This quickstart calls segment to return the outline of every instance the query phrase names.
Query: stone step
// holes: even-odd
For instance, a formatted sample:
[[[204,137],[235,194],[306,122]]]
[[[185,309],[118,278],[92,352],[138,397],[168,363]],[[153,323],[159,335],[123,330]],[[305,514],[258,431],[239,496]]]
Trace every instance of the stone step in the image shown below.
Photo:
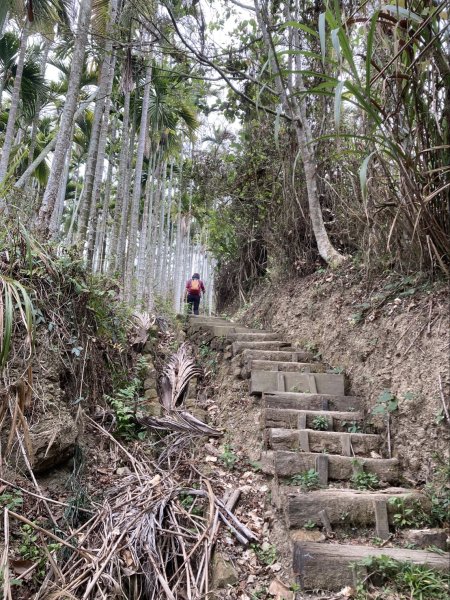
[[[242,365],[244,365],[253,360],[279,361],[286,362],[304,362],[308,363],[314,361],[314,355],[310,352],[298,348],[294,348],[291,350],[260,350],[244,349],[239,357]]]
[[[373,451],[379,451],[381,444],[381,439],[379,435],[373,434],[355,433],[328,431],[319,431],[311,429],[293,429],[271,428],[266,430],[266,448],[273,450],[281,450],[319,453],[324,452],[331,455],[354,456],[365,456],[369,454]]]
[[[255,395],[267,392],[292,392],[315,393],[341,396],[345,395],[345,377],[341,374],[317,373],[304,373],[268,371],[258,371],[252,370],[250,381],[250,393]]]
[[[238,331],[227,334],[227,340],[232,341],[273,341],[279,339],[279,334],[273,332],[265,331],[260,331],[256,332],[254,331],[248,330],[246,331]]]
[[[244,379],[249,378],[252,370],[265,370],[269,371],[292,372],[313,373],[326,371],[326,367],[322,363],[294,362],[261,361],[259,360],[250,360],[242,367],[241,376]]]
[[[260,370],[271,371],[294,372],[307,373],[323,373],[326,371],[326,367],[323,363],[315,362],[295,362],[256,360],[249,360],[246,366],[249,371],[253,370],[262,371]]]
[[[300,585],[303,590],[321,590],[338,591],[347,586],[356,586],[355,576],[361,581],[370,574],[362,567],[354,568],[353,564],[370,557],[387,556],[398,561],[406,561],[416,564],[422,564],[439,571],[448,572],[449,554],[442,555],[422,550],[411,550],[396,548],[381,548],[348,544],[343,544],[308,542],[294,542],[293,569]]]
[[[201,323],[193,322],[189,327],[189,331],[193,333],[194,332],[204,331],[210,333],[214,336],[221,337],[225,337],[231,333],[242,332],[246,332],[250,331],[247,328],[228,323],[221,324]]]
[[[299,410],[272,408],[264,408],[261,413],[261,424],[262,428],[270,428],[303,429],[306,422],[306,428],[313,429],[313,421],[318,417],[325,417],[328,422],[328,431],[340,431],[347,432],[351,425],[358,425],[362,423],[363,417],[360,412],[327,411],[321,410]]]
[[[381,482],[395,483],[399,482],[399,461],[395,458],[387,459],[365,458],[354,459],[353,457],[302,452],[282,451],[267,451],[262,453],[260,461],[262,470],[269,474],[275,474],[281,477],[289,477],[306,472],[310,469],[320,470],[318,462],[328,461],[328,479],[336,481],[349,481],[354,472],[363,468],[365,472],[376,474]],[[323,459],[317,457],[328,457]]]
[[[356,412],[361,409],[361,399],[355,396],[304,393],[294,392],[268,392],[263,394],[262,403],[263,408],[271,408],[301,410],[328,410],[352,412]]]
[[[276,340],[272,341],[239,341],[233,342],[232,347],[232,351],[233,355],[237,355],[247,349],[254,350],[279,350],[284,347],[290,347],[290,343],[280,340]]]
[[[388,502],[390,498],[398,498],[403,501],[405,509],[415,508],[419,503],[425,511],[430,509],[430,501],[424,494],[415,490],[395,487],[374,491],[363,491],[351,489],[335,489],[331,488],[305,492],[292,486],[273,486],[271,498],[273,503],[283,514],[287,527],[291,529],[300,528],[312,523],[320,526],[322,522],[318,511],[325,510],[331,525],[339,526],[352,525],[371,526],[376,524],[374,501],[385,502],[389,524],[393,523],[394,514],[399,510]]]

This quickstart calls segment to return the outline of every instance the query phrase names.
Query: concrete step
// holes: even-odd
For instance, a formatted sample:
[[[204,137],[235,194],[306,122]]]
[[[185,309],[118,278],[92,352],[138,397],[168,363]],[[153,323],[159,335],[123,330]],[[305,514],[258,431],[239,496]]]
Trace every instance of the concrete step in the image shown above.
[[[396,458],[388,459],[358,458],[356,465],[353,457],[302,452],[282,451],[267,451],[262,453],[260,461],[262,470],[269,474],[275,474],[281,477],[289,477],[306,472],[310,469],[319,470],[320,463],[325,460],[328,464],[328,479],[336,481],[349,481],[355,471],[362,467],[366,472],[376,474],[381,482],[397,483],[399,479],[399,462]]]
[[[297,348],[290,350],[260,350],[244,349],[240,356],[241,364],[244,365],[253,360],[281,361],[284,362],[312,362],[314,359],[314,355],[310,352]]]
[[[351,412],[360,410],[362,404],[360,398],[354,396],[319,394],[292,392],[268,392],[263,394],[262,401],[263,408],[272,408],[298,410],[326,410]]]
[[[261,424],[262,428],[272,428],[299,429],[305,428],[304,425],[306,422],[306,428],[313,429],[313,421],[318,417],[325,417],[328,422],[328,431],[335,431],[348,432],[348,428],[353,425],[360,426],[363,419],[362,413],[358,412],[327,411],[319,410],[299,410],[272,408],[264,408],[261,414]]]
[[[374,491],[363,491],[351,489],[336,489],[330,488],[304,492],[292,486],[273,486],[271,498],[274,504],[283,514],[287,527],[291,529],[304,527],[308,523],[314,523],[320,526],[322,522],[318,511],[325,510],[330,524],[336,526],[354,525],[371,526],[376,524],[374,502],[386,502],[387,513],[389,524],[393,524],[393,517],[397,510],[389,501],[390,498],[398,498],[404,502],[404,508],[415,508],[419,502],[424,510],[430,510],[430,501],[424,494],[415,490],[395,487]]]
[[[447,572],[450,554],[441,555],[421,550],[409,550],[397,548],[382,548],[344,544],[308,542],[294,542],[293,570],[299,580],[300,585],[303,590],[321,590],[338,591],[347,586],[356,586],[355,576],[361,581],[370,574],[362,567],[358,567],[356,573],[353,564],[366,558],[371,557],[387,556],[398,561],[407,561],[416,564],[422,564],[442,572]]]
[[[229,323],[222,323],[218,324],[193,322],[193,323],[189,325],[189,332],[194,332],[203,331],[208,332],[218,337],[225,337],[232,333],[241,332],[245,332],[250,331],[246,328],[242,327]]]
[[[250,393],[255,395],[267,392],[292,392],[315,393],[341,396],[345,395],[345,379],[343,375],[339,374],[317,373],[304,373],[268,371],[258,371],[252,370],[250,381]]]
[[[266,448],[273,450],[279,450],[320,453],[325,452],[330,455],[355,456],[366,456],[373,451],[378,452],[381,445],[381,439],[379,435],[373,434],[355,433],[328,431],[318,431],[310,429],[292,429],[270,428],[266,430]]]
[[[239,354],[247,349],[254,350],[279,350],[282,348],[290,347],[290,343],[280,340],[276,340],[272,341],[239,341],[233,342],[232,347],[232,351],[233,355]]]

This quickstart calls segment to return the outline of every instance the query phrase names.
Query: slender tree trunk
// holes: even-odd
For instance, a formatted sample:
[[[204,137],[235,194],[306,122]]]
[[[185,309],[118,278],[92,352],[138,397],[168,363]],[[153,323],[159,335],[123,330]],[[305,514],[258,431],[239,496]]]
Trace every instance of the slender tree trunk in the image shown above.
[[[173,158],[171,159],[168,184],[168,195],[166,217],[166,225],[163,242],[162,262],[161,273],[161,291],[164,298],[167,296],[169,280],[168,279],[168,270],[170,267],[170,256],[169,256],[171,249],[170,243],[171,239],[171,230],[172,226],[171,217],[172,197],[173,189]]]
[[[27,168],[13,186],[17,189],[23,189],[34,172],[50,153],[55,149],[58,138],[58,134],[54,136],[42,150],[38,156]],[[90,104],[97,97],[97,91],[89,96],[87,100],[81,103],[80,107],[76,110],[73,121],[76,121],[83,113]]]
[[[40,114],[43,103],[43,94],[39,93],[36,103],[35,112],[31,129],[28,162],[28,167],[33,162],[36,145],[38,129],[40,118]],[[40,58],[41,64],[40,74],[42,78],[44,78],[51,44],[51,40],[44,37],[44,47],[42,55]]]
[[[92,0],[81,0],[77,31],[72,59],[71,68],[66,99],[62,115],[53,158],[50,175],[44,195],[37,222],[39,228],[44,232],[48,229],[50,218],[57,198],[58,188],[64,166],[65,154],[71,143],[70,133],[76,109],[84,61],[85,50],[87,43],[89,25],[92,6]]]
[[[145,146],[147,131],[148,115],[150,94],[152,73],[152,65],[149,60],[145,74],[145,81],[142,104],[142,110],[137,150],[132,200],[131,204],[130,227],[128,242],[125,283],[124,287],[125,295],[125,300],[130,301],[132,294],[135,262],[137,247],[137,240],[139,213],[139,209],[141,194],[141,183]]]
[[[28,39],[30,34],[30,24],[27,17],[25,25],[23,29],[14,82],[6,129],[0,162],[0,187],[5,181],[10,157],[15,135],[15,127],[20,98],[20,93]],[[4,200],[0,197],[0,209],[4,207]]]
[[[164,229],[166,201],[167,179],[167,162],[164,162],[162,169],[161,196],[158,236],[158,249],[156,273],[156,286],[160,294],[161,292],[162,266],[162,257],[164,241]]]
[[[101,152],[99,148],[102,140],[102,124],[109,113],[110,103],[110,98],[113,82],[111,78],[114,76],[115,56],[113,49],[112,31],[117,17],[117,0],[109,0],[109,13],[103,52],[104,56],[99,81],[98,100],[95,107],[91,136],[86,165],[84,184],[80,201],[80,213],[78,231],[79,239],[86,239],[87,230],[93,223],[91,219],[93,214],[95,219],[96,201],[94,197],[95,193],[94,188],[98,171],[97,167]],[[88,261],[92,260],[92,255],[88,252]],[[99,171],[103,172],[102,164]]]
[[[154,181],[159,177],[159,170],[160,162],[159,151],[157,148],[149,163],[145,196],[139,241],[139,250],[137,264],[137,288],[136,299],[138,303],[142,303],[144,296],[144,291],[146,287],[146,266],[148,262],[148,233],[153,207],[153,197]]]
[[[109,128],[110,128],[110,118],[111,96],[114,77],[115,65],[115,54],[110,61],[110,71],[108,79],[108,85],[106,91],[106,95],[103,118],[100,129],[98,149],[98,155],[96,161],[96,166],[91,195],[89,219],[89,232],[87,248],[87,264],[90,268],[92,263],[98,218],[99,210],[98,212],[97,204],[103,177],[106,146]],[[112,126],[112,137],[115,137],[115,126],[113,122]]]
[[[103,201],[99,226],[97,229],[94,250],[93,270],[96,272],[103,272],[104,253],[106,238],[110,199],[111,195],[114,156],[110,155],[108,158],[108,167],[105,185]],[[115,121],[112,125],[111,139],[113,144],[116,136]]]
[[[319,253],[322,258],[333,267],[342,263],[346,259],[333,246],[330,241],[324,223],[320,203],[317,184],[317,162],[313,148],[309,143],[312,137],[310,127],[306,115],[305,103],[295,95],[288,95],[280,71],[276,58],[272,40],[269,30],[270,18],[267,12],[267,4],[258,0],[254,0],[255,10],[258,22],[269,57],[270,64],[275,77],[276,88],[281,100],[284,111],[292,116],[292,124],[296,134],[304,169],[308,198],[309,209],[311,222]]]
[[[127,165],[130,148],[129,140],[130,140],[129,128],[130,108],[130,100],[131,92],[129,88],[125,91],[124,98],[123,120],[122,135],[122,140],[119,161],[119,165],[117,177],[118,185],[116,195],[116,200],[111,235],[111,239],[109,253],[109,262],[108,269],[109,273],[113,273],[116,268],[116,258],[120,229],[121,231],[122,214],[124,203],[125,190],[126,186],[125,183],[127,176]]]
[[[127,239],[129,224],[130,202],[130,194],[132,171],[132,162],[134,154],[134,150],[137,124],[137,119],[136,102],[135,104],[133,118],[133,122],[127,157],[125,176],[123,184],[124,192],[118,242],[117,253],[113,258],[115,261],[115,270],[121,275],[122,281],[125,275],[126,257]]]

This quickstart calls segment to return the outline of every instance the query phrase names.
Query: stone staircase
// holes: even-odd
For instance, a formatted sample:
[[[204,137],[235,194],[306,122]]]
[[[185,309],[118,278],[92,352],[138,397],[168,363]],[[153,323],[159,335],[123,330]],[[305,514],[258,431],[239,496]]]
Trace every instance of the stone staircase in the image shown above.
[[[216,317],[192,317],[189,322],[189,333],[202,333],[204,339],[230,359],[236,376],[249,380],[249,393],[261,398],[262,470],[273,477],[272,500],[291,538],[293,549],[293,572],[303,590],[341,590],[345,585],[354,585],[356,576],[364,578],[363,568],[356,571],[355,563],[370,556],[386,555],[396,559],[426,565],[443,571],[448,569],[450,557],[423,550],[371,546],[358,543],[337,543],[335,535],[339,528],[352,526],[353,531],[371,528],[374,536],[387,542],[391,534],[396,507],[388,500],[398,498],[405,509],[420,506],[426,512],[430,506],[428,498],[419,491],[397,486],[402,481],[398,459],[384,456],[383,432],[364,432],[364,413],[361,399],[348,394],[346,377],[340,373],[330,372],[307,351],[293,347],[273,332],[249,329]],[[362,473],[376,475],[381,488],[374,491],[350,488],[351,481]],[[306,491],[295,485],[299,476],[309,472],[319,479],[320,489]],[[308,541],[308,533],[317,526],[323,528],[322,542]]]

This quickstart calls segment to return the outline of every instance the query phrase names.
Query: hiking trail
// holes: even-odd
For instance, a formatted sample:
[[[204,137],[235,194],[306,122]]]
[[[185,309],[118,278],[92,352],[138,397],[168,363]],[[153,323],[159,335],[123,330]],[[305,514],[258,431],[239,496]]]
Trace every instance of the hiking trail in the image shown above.
[[[315,360],[311,352],[301,348],[293,347],[275,332],[245,327],[219,317],[190,317],[186,333],[192,343],[209,344],[211,348],[222,352],[224,360],[229,360],[231,375],[248,381],[249,393],[256,398],[260,410],[261,468],[265,475],[272,479],[271,500],[278,519],[290,540],[292,577],[301,590],[321,590],[338,591],[367,577],[368,571],[358,563],[370,557],[386,556],[396,560],[427,566],[440,571],[447,571],[450,555],[440,550],[446,548],[446,533],[440,529],[409,529],[409,538],[418,549],[394,547],[397,516],[410,509],[428,514],[431,508],[429,498],[420,490],[404,486],[400,461],[390,455],[390,433],[368,421],[361,398],[351,395],[347,376]],[[372,533],[372,546],[367,538]]]

